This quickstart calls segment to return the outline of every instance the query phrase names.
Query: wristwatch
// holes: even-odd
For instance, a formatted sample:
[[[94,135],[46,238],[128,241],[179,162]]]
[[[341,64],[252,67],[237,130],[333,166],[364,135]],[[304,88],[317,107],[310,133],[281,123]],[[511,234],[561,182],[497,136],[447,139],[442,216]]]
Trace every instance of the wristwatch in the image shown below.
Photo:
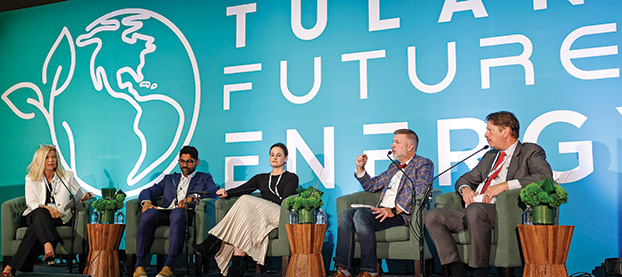
[[[460,195],[462,195],[462,191],[469,186],[467,185],[461,185],[463,186],[459,187],[458,191]]]

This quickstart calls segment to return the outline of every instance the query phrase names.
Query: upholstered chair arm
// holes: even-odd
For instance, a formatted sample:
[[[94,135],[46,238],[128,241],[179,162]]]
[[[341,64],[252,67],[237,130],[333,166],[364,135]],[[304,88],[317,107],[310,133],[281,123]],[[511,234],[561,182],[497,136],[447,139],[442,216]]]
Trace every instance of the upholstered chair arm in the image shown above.
[[[195,235],[196,244],[203,241],[207,238],[208,232],[211,228],[215,226],[216,222],[216,216],[215,203],[219,200],[214,198],[207,198],[201,200],[195,207],[195,220],[194,225],[196,237]]]
[[[441,194],[436,197],[436,207],[441,208],[463,209],[463,204],[462,200],[461,195],[453,191]]]
[[[501,193],[497,197],[496,207],[497,211],[496,224],[494,232],[495,240],[497,243],[496,261],[512,261],[514,262],[521,260],[519,236],[518,233],[517,226],[522,223],[522,218],[524,205],[520,200],[520,196],[519,195],[520,189],[516,189]],[[506,267],[512,267],[517,265],[511,264],[498,264],[495,266]]]
[[[7,201],[2,204],[1,209],[2,222],[1,234],[2,244],[1,251],[3,256],[11,256],[15,253],[10,253],[15,247],[8,242],[15,240],[16,231],[20,226],[21,216],[26,207],[25,197],[18,197]]]
[[[340,214],[343,210],[351,208],[351,204],[365,204],[369,205],[376,206],[379,200],[380,196],[380,192],[374,193],[362,191],[342,196],[337,199],[337,213]]]

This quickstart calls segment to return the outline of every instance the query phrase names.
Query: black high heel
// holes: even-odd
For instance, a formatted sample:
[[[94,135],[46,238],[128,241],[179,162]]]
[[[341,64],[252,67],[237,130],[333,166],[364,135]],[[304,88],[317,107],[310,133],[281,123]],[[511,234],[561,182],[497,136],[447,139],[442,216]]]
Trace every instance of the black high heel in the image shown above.
[[[205,257],[212,257],[216,255],[220,249],[222,244],[222,240],[210,234],[202,243],[198,244],[193,244],[193,249],[199,253],[201,255]]]
[[[232,258],[231,266],[229,268],[228,272],[227,277],[243,277],[247,269],[247,264],[244,256],[237,256],[233,255]]]

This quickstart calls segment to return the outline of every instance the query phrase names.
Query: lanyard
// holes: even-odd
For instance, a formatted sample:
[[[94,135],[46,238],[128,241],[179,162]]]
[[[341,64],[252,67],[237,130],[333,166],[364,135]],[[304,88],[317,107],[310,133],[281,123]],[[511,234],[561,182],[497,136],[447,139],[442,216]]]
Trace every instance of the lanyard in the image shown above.
[[[43,177],[46,184],[46,188],[49,192],[50,197],[49,195],[48,203],[55,203],[54,198],[54,189],[51,183],[52,182],[49,182],[45,176]]]
[[[269,173],[269,178],[268,187],[270,191],[274,194],[279,197],[280,200],[282,200],[282,198],[279,193],[278,190],[278,185],[280,181],[282,176],[285,172],[284,172],[278,176],[280,177],[278,178],[274,187],[275,187],[274,191],[271,186],[271,181],[272,175],[273,174]]]

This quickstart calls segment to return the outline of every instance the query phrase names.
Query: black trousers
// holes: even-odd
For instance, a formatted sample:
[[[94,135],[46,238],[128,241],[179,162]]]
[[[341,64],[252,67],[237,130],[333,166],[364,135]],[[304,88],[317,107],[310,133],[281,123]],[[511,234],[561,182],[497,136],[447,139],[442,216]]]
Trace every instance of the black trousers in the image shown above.
[[[55,228],[63,225],[62,220],[59,218],[54,219],[46,208],[37,208],[24,217],[22,217],[22,226],[28,226],[28,227],[16,253],[10,260],[9,264],[13,269],[25,272],[33,272],[33,267],[38,257],[44,253],[44,249],[43,245],[48,242],[52,243],[53,248],[61,240],[59,235]]]

